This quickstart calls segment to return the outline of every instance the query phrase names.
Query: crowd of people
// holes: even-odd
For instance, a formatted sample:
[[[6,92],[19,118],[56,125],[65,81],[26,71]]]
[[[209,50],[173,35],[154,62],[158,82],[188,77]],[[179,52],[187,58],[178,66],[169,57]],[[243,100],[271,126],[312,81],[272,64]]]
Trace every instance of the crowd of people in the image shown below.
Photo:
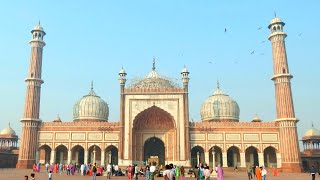
[[[258,180],[266,180],[267,171],[264,166],[258,167],[260,166],[248,166],[247,170],[248,178],[250,180],[254,178],[254,177]],[[274,176],[277,176],[277,172],[275,168],[274,169]]]

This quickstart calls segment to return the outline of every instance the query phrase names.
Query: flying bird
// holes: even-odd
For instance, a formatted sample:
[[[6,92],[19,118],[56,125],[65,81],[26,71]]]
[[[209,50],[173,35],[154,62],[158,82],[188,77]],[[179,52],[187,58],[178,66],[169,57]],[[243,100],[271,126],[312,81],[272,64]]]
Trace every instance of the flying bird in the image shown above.
[[[227,32],[227,28],[225,28],[224,32],[226,33]]]
[[[303,34],[301,33],[297,36],[301,36]]]
[[[252,51],[251,54],[254,54],[255,51]]]
[[[262,44],[266,41],[263,41],[259,44]]]
[[[260,27],[256,30],[261,30],[263,28],[261,27]]]

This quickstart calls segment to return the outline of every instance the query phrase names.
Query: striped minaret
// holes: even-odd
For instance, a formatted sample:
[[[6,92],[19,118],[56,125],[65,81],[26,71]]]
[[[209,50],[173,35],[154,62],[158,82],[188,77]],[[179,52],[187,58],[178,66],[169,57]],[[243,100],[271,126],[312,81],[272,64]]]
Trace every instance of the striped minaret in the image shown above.
[[[42,60],[42,56],[43,48],[45,45],[43,38],[46,34],[42,28],[39,22],[39,25],[35,26],[33,30],[31,31],[32,35],[32,40],[29,42],[31,46],[31,50],[30,63],[29,70],[25,81],[27,85],[26,95],[25,100],[24,114],[21,120],[23,126],[22,129],[21,140],[17,168],[32,168],[32,164],[36,163],[37,142],[38,138],[37,135],[38,125],[40,121],[39,117],[40,105],[40,96],[41,84],[44,82],[41,78]]]
[[[291,85],[290,81],[293,76],[289,73],[289,69],[287,59],[285,44],[285,39],[287,34],[283,32],[283,28],[285,24],[280,18],[275,17],[271,21],[270,25],[268,27],[271,32],[269,39],[272,44],[273,63],[274,71],[274,76],[271,78],[274,82],[275,87],[276,107],[277,117],[276,121],[279,125],[280,137],[280,147],[282,167],[283,171],[290,172],[294,172],[301,171],[301,162],[299,146],[297,132],[297,128],[296,123],[299,121],[295,117],[293,101],[292,96]]]

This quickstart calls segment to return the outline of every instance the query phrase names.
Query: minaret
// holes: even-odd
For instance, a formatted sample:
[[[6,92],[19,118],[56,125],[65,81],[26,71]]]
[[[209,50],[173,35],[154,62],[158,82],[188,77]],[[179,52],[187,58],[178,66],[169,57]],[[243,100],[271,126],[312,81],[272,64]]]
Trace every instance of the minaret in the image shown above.
[[[280,18],[275,17],[271,21],[270,25],[268,27],[271,33],[269,39],[272,44],[273,63],[274,71],[274,76],[271,78],[274,82],[275,87],[276,107],[277,117],[276,121],[279,125],[280,137],[280,150],[281,154],[282,166],[283,171],[290,172],[294,172],[301,171],[301,162],[299,146],[297,134],[297,128],[296,124],[298,121],[295,116],[292,96],[291,85],[290,81],[293,76],[289,73],[289,69],[287,59],[285,44],[285,39],[288,35],[282,30],[285,24]]]
[[[189,76],[189,72],[186,67],[185,65],[181,72],[183,85],[183,90],[184,108],[185,130],[185,147],[186,161],[190,163],[191,163],[191,151],[189,133],[189,111],[188,88],[188,84],[190,79]]]
[[[125,134],[124,135],[125,130],[124,129],[125,117],[124,112],[125,114],[125,90],[126,76],[127,74],[123,68],[122,68],[119,73],[120,91],[120,138],[121,142],[119,148],[119,159],[122,160],[124,159],[123,152],[124,154],[124,146],[125,138],[124,140]]]
[[[40,95],[41,85],[44,81],[41,79],[42,61],[42,56],[43,48],[45,45],[43,38],[46,34],[42,28],[39,23],[31,32],[32,34],[32,40],[29,42],[31,46],[31,50],[30,63],[29,70],[25,81],[27,85],[26,95],[25,100],[24,114],[21,120],[23,126],[22,129],[21,140],[17,168],[31,168],[36,160],[37,142],[38,138],[37,135],[38,125],[41,120],[39,119],[40,103]]]

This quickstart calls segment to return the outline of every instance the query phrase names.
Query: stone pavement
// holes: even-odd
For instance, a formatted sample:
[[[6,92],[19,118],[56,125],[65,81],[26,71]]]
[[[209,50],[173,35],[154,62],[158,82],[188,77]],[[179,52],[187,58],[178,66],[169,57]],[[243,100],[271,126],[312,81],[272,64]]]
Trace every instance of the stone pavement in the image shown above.
[[[29,176],[32,171],[31,169],[25,170],[27,169],[0,169],[0,180],[23,180],[24,175],[28,175]],[[304,173],[279,173],[278,177],[273,177],[271,172],[267,176],[267,180],[311,180],[311,176],[308,175],[310,174]],[[57,174],[53,174],[53,180],[90,180],[93,178],[89,176],[81,176],[77,173],[73,176],[67,176],[66,173],[61,174],[63,175]],[[226,172],[225,175],[225,180],[248,180],[247,176],[245,172]],[[48,178],[47,173],[43,171],[39,173],[36,173],[36,180],[47,180]],[[120,176],[116,177],[114,176],[110,179],[117,180],[127,180],[127,176]],[[107,180],[106,176],[99,177],[98,175],[97,180]],[[186,177],[185,180],[194,180],[194,178]],[[145,177],[139,177],[139,180],[145,180]],[[157,180],[162,180],[162,177],[161,177],[154,179]],[[217,178],[211,178],[211,180],[215,180]],[[317,175],[316,179],[320,179]]]

